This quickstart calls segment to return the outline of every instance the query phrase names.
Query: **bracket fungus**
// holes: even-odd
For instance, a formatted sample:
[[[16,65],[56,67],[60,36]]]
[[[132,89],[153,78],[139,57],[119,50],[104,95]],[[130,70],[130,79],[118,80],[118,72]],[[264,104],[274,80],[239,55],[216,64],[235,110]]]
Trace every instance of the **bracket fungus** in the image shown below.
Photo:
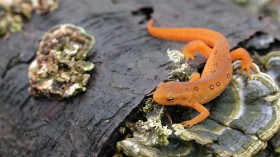
[[[29,89],[30,94],[33,96],[45,96],[49,97],[53,96],[61,98],[65,98],[73,96],[78,93],[86,90],[86,86],[90,76],[87,72],[91,71],[94,67],[94,64],[86,60],[87,54],[91,51],[95,41],[93,36],[87,34],[83,28],[79,27],[69,24],[64,24],[52,28],[44,35],[39,45],[37,53],[36,58],[30,65],[28,71],[28,76],[30,80],[31,86]]]
[[[158,104],[148,99],[145,108],[147,121],[145,122],[140,121],[136,123],[139,127],[129,128],[133,134],[133,137],[127,138],[117,143],[117,148],[119,153],[123,153],[129,156],[147,156],[151,157],[162,156],[213,156],[236,156],[249,157],[257,153],[266,148],[269,139],[275,144],[275,152],[279,151],[280,146],[280,142],[278,138],[272,138],[275,133],[279,137],[280,117],[280,104],[279,87],[273,78],[267,74],[260,71],[256,64],[259,73],[253,74],[248,78],[236,72],[240,69],[238,61],[233,63],[234,73],[231,83],[220,96],[205,105],[210,111],[210,117],[198,124],[189,128],[185,128],[180,124],[172,124],[166,115],[158,113]],[[184,120],[190,119],[198,114],[191,109],[178,106],[176,107],[167,107],[165,108],[175,120],[180,122]],[[277,64],[279,67],[279,57],[276,63],[275,58],[269,61],[269,64]],[[159,118],[155,120],[157,125],[151,125],[155,114],[158,114]],[[158,128],[162,128],[168,133],[157,132]],[[165,142],[162,144],[161,136],[164,135]],[[156,145],[151,145],[151,141],[158,144]],[[190,75],[188,71],[182,75]],[[146,109],[148,102],[149,110]],[[143,128],[150,128],[144,131]],[[267,56],[275,56],[275,54]],[[176,72],[176,76],[180,76]],[[181,69],[181,66],[176,67]],[[163,123],[167,126],[162,126]]]
[[[267,72],[266,73],[272,77],[277,83],[279,87],[280,85],[280,51],[275,51],[268,53],[264,58],[264,65],[267,70]]]

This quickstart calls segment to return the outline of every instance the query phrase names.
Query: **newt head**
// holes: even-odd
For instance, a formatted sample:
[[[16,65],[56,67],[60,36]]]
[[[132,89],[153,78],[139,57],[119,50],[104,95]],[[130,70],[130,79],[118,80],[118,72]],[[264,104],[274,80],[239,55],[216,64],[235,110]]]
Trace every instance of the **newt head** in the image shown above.
[[[156,90],[153,95],[153,98],[156,103],[163,105],[175,105],[182,104],[186,98],[190,96],[190,95],[187,96],[186,94],[190,94],[190,92],[188,93],[186,93],[185,87],[181,84],[177,84],[180,82],[170,81],[172,82],[167,82],[165,83],[163,82],[159,84]],[[181,81],[180,83],[182,83]]]

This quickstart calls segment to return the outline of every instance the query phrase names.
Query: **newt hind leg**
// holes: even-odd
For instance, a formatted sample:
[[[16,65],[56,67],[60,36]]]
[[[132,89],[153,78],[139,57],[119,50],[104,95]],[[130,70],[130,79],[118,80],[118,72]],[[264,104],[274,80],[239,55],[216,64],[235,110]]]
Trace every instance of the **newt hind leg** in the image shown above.
[[[200,79],[200,74],[196,72],[192,74],[188,82],[194,82]]]
[[[251,69],[255,72],[257,72],[257,70],[255,66],[254,67],[252,59],[249,54],[246,50],[242,48],[239,48],[234,50],[230,52],[231,59],[232,61],[236,60],[241,59],[241,68],[240,73],[244,73],[243,72],[246,68],[247,74],[249,77],[251,74],[250,69]]]
[[[192,41],[188,43],[185,47],[183,47],[182,51],[185,56],[187,62],[190,59],[194,59],[195,53],[195,51],[199,51],[204,57],[209,58],[209,57],[212,52],[212,48],[211,48],[206,44],[202,41],[200,40],[194,40],[196,41]]]
[[[192,119],[187,121],[185,121],[181,123],[184,127],[188,126],[192,126],[202,121],[207,118],[210,114],[207,108],[205,108],[202,104],[198,103],[193,104],[192,106],[188,106],[198,111],[199,113],[199,115],[198,115]]]

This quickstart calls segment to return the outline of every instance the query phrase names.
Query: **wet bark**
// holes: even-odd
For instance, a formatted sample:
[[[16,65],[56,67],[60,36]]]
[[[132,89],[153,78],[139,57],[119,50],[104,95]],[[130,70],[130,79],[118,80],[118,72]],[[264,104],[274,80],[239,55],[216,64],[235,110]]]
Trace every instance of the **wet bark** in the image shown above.
[[[34,15],[33,19],[25,24],[25,32],[17,33],[5,39],[0,39],[0,87],[0,156],[111,156],[115,148],[115,143],[118,138],[119,128],[123,121],[131,118],[137,110],[146,94],[151,93],[158,83],[165,79],[170,65],[166,53],[166,49],[180,49],[184,44],[161,40],[149,36],[145,28],[146,21],[152,16],[157,20],[157,25],[165,27],[206,27],[223,33],[228,39],[232,47],[251,37],[257,32],[266,31],[271,24],[269,20],[252,15],[241,8],[230,3],[219,0],[176,1],[162,0],[141,0],[137,1],[117,0],[62,0],[58,11],[44,16]],[[56,24],[71,23],[83,27],[86,31],[94,36],[97,42],[88,60],[95,62],[95,69],[91,72],[92,76],[87,87],[87,91],[73,98],[61,101],[47,98],[32,98],[27,91],[29,84],[27,76],[27,69],[30,62],[34,59],[36,50],[39,45],[39,40],[46,31]]]

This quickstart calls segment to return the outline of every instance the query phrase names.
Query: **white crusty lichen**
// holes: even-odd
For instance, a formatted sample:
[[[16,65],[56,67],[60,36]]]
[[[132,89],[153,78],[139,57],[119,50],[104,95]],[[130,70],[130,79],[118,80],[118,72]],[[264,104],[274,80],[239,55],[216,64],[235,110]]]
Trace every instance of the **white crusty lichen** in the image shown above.
[[[85,90],[87,89],[81,85],[82,84],[76,83],[74,84],[68,88],[65,92],[66,97],[67,96],[70,96],[74,94],[76,90],[86,91]]]
[[[169,73],[168,79],[170,79],[172,77],[182,75],[186,75],[186,72],[189,67],[189,65],[185,63],[184,63],[180,65],[174,69],[172,69]]]
[[[184,60],[184,53],[183,55],[180,51],[176,50],[169,50],[168,48],[167,53],[168,56],[170,61],[175,62],[173,63],[177,64]]]
[[[167,55],[170,61],[174,62],[175,64],[175,65],[171,67],[171,71],[168,74],[168,80],[171,81],[180,81],[184,82],[188,80],[189,80],[190,77],[196,70],[192,68],[187,64],[189,63],[184,62],[184,54],[182,53],[178,50],[169,50],[168,48],[167,53]]]
[[[139,120],[136,124],[136,131],[134,132],[133,133],[134,138],[138,140],[142,143],[147,146],[157,146],[161,145],[165,146],[169,144],[168,137],[172,134],[172,130],[168,129],[167,126],[162,126],[162,124],[160,116],[152,116],[147,119],[147,121],[145,121]]]

